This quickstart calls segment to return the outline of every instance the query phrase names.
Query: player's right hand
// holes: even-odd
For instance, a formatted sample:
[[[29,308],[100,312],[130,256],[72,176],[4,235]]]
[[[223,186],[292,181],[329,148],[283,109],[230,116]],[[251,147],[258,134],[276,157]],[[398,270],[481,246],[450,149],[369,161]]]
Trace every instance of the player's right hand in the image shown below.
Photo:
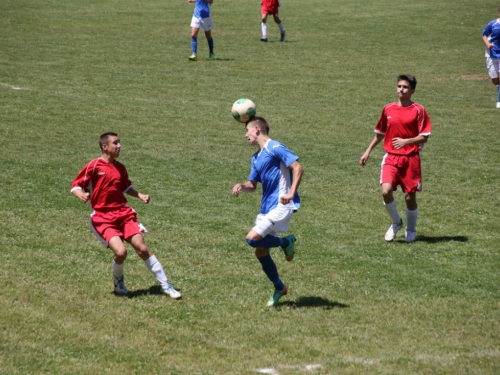
[[[232,189],[232,194],[237,197],[239,196],[239,192],[241,191],[241,184],[236,184]]]
[[[84,203],[85,203],[89,200],[90,194],[89,192],[86,192],[79,196],[81,202]]]

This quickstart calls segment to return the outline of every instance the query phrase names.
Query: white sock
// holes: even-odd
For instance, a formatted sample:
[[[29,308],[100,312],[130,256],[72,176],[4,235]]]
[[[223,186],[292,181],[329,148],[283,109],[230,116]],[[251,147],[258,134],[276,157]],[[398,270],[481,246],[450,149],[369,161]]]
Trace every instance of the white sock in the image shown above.
[[[123,277],[124,271],[124,263],[120,264],[121,265],[116,264],[114,260],[113,261],[113,265],[112,267],[113,271],[113,275],[115,279],[119,280]]]
[[[144,261],[146,265],[148,268],[158,281],[162,287],[164,289],[168,288],[169,285],[167,277],[160,262],[159,262],[154,254],[150,258]]]
[[[408,231],[416,231],[416,227],[418,215],[418,209],[411,211],[407,209],[406,210],[406,227]]]
[[[397,224],[401,223],[401,218],[397,210],[396,203],[396,202],[394,199],[391,203],[387,204],[384,201],[384,205],[388,214],[390,217],[393,224]]]
[[[262,32],[263,38],[267,38],[267,23],[261,23]]]
[[[279,26],[280,32],[283,34],[285,31],[283,24],[283,22],[282,22],[277,26]]]

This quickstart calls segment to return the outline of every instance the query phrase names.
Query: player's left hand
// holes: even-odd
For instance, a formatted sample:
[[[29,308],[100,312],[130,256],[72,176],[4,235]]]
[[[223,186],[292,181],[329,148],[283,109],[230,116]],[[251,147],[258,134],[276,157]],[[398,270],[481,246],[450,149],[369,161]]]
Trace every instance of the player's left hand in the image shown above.
[[[406,140],[398,137],[396,137],[392,139],[392,143],[393,145],[396,149],[400,149],[407,145],[407,144]]]
[[[280,202],[284,205],[288,204],[293,198],[293,195],[289,194],[285,195],[280,197]]]
[[[139,193],[138,195],[139,199],[141,199],[144,203],[148,204],[150,201],[150,195],[146,194],[143,194]]]

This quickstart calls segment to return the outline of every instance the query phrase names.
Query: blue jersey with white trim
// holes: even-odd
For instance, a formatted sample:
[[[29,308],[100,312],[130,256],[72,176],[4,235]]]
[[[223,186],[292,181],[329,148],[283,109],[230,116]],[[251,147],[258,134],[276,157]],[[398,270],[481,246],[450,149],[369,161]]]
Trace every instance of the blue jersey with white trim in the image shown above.
[[[194,12],[193,16],[200,19],[210,17],[210,4],[208,3],[204,0],[196,0]]]
[[[499,19],[495,19],[497,20],[490,21],[483,31],[482,35],[487,36],[489,40],[494,46],[489,52],[491,58],[500,59],[500,23]]]
[[[280,197],[284,195],[288,194],[293,180],[293,174],[289,166],[300,158],[284,145],[276,141],[269,139],[264,147],[253,155],[251,163],[251,169],[249,177],[249,181],[260,182],[262,185],[263,194],[262,196],[260,214],[266,214],[278,206]],[[293,199],[285,207],[295,210],[300,209],[300,198],[297,192]]]

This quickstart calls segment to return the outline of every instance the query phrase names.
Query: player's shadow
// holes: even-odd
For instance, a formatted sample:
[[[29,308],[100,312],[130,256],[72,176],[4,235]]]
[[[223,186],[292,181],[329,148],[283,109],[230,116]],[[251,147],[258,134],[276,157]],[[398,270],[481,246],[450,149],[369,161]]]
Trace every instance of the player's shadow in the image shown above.
[[[331,301],[327,299],[320,297],[300,297],[294,301],[286,301],[280,302],[278,306],[286,306],[294,308],[321,308],[325,310],[330,310],[336,308],[348,308],[351,306],[335,301]]]
[[[417,235],[416,240],[416,241],[421,242],[433,243],[448,242],[466,242],[468,241],[468,237],[464,236],[438,236],[434,237],[424,236]],[[404,242],[404,240],[402,240],[398,242]]]
[[[150,295],[158,295],[165,296],[160,285],[154,285],[147,289],[139,289],[134,291],[130,291],[130,289],[126,296],[116,296],[119,297],[131,299]]]

